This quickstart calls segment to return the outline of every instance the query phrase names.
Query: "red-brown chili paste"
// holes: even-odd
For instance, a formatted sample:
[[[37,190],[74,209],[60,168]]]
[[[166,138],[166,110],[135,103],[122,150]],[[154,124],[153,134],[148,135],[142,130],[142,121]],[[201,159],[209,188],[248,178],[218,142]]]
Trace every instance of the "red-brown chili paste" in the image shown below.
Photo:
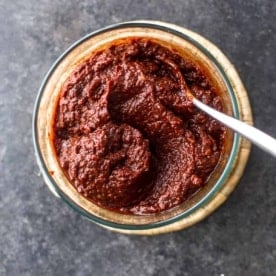
[[[99,206],[123,213],[145,214],[161,212],[181,203],[190,195],[203,186],[218,163],[224,143],[225,129],[217,122],[195,108],[187,96],[182,84],[184,81],[197,98],[218,110],[222,110],[221,100],[201,69],[192,62],[183,58],[176,53],[148,39],[132,38],[113,45],[106,49],[96,53],[78,66],[63,85],[56,111],[54,123],[54,144],[60,165],[78,192]]]

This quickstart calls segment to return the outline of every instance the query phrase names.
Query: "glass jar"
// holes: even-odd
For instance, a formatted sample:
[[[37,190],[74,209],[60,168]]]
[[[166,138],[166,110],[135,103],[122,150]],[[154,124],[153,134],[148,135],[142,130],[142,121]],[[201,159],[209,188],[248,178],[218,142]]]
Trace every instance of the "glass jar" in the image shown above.
[[[47,74],[42,84],[35,104],[33,120],[33,136],[37,161],[46,183],[54,194],[62,199],[78,212],[90,220],[102,226],[122,233],[137,234],[157,234],[179,230],[193,225],[209,215],[223,203],[234,189],[242,174],[250,152],[250,143],[227,129],[226,144],[219,163],[204,187],[193,196],[181,204],[167,211],[157,214],[141,216],[121,214],[99,207],[79,194],[64,174],[59,165],[52,142],[52,121],[61,87],[63,83],[77,65],[95,51],[102,49],[113,41],[130,37],[142,37],[149,38],[166,47],[176,50],[179,54],[191,59],[203,69],[212,83],[220,92],[224,107],[224,112],[248,123],[252,123],[251,109],[246,91],[234,67],[220,50],[213,44],[198,34],[179,26],[163,22],[151,21],[134,21],[116,24],[96,31],[86,36],[75,43],[59,57]]]

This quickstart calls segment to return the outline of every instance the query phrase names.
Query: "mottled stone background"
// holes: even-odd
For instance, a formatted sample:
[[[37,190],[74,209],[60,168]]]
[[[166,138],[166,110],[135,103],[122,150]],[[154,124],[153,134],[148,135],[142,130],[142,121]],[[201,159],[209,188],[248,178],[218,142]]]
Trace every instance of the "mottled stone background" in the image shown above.
[[[100,228],[82,217],[60,200],[52,196],[39,174],[34,155],[31,130],[32,110],[39,86],[45,74],[57,57],[72,43],[87,33],[109,24],[132,19],[154,19],[172,22],[199,32],[218,45],[236,66],[248,90],[253,110],[256,126],[276,137],[276,60],[275,56],[276,38],[276,1],[271,0],[237,1],[204,1],[198,0],[180,1],[159,0],[67,1],[38,1],[0,0],[0,220],[0,275],[219,275],[275,275],[276,267],[276,165],[276,160],[260,150],[254,147],[246,170],[240,184],[225,204],[209,218],[187,230],[175,233],[152,237],[127,236],[113,233]]]

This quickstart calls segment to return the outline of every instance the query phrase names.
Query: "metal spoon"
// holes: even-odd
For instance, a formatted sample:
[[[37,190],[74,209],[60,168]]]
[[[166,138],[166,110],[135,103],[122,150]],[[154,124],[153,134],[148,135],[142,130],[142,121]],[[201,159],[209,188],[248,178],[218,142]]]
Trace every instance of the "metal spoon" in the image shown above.
[[[276,157],[276,139],[270,136],[256,128],[245,123],[241,121],[218,111],[201,102],[192,95],[189,95],[189,97],[192,101],[195,106],[222,123],[231,129],[240,134],[265,151]],[[191,94],[191,92],[188,93]]]
[[[209,115],[222,123],[231,129],[240,134],[265,151],[276,157],[276,139],[259,130],[258,129],[243,122],[216,110],[203,103],[197,99],[195,97],[190,90],[184,79],[182,74],[178,67],[175,63],[163,56],[156,55],[156,58],[170,66],[174,74],[178,79],[182,90],[193,103],[196,107],[200,109]]]

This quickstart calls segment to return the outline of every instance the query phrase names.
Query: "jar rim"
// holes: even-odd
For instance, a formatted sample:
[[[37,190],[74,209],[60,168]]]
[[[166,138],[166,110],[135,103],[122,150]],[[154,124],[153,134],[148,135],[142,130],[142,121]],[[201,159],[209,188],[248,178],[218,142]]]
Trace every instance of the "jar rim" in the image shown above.
[[[46,75],[41,85],[35,102],[32,126],[34,147],[38,162],[39,167],[42,172],[44,177],[48,179],[60,197],[71,207],[90,220],[105,227],[116,229],[137,230],[147,230],[157,228],[171,224],[185,218],[208,203],[216,194],[221,188],[228,177],[238,152],[240,141],[240,137],[235,133],[233,137],[233,141],[232,148],[229,155],[229,158],[220,176],[217,181],[207,194],[202,197],[199,201],[188,209],[175,216],[162,221],[146,224],[137,225],[131,224],[122,224],[110,221],[96,216],[86,211],[75,203],[65,194],[61,191],[48,171],[41,152],[38,141],[37,127],[37,117],[41,98],[45,87],[54,70],[65,57],[68,53],[91,37],[95,36],[108,31],[119,29],[140,27],[152,28],[171,33],[189,42],[207,56],[215,66],[218,72],[220,73],[229,94],[233,111],[233,116],[238,119],[240,119],[239,109],[236,96],[230,81],[223,67],[210,51],[192,37],[187,34],[173,28],[174,25],[167,26],[161,22],[151,21],[130,21],[116,24],[105,27],[90,33],[77,41],[68,48],[56,61],[52,66]]]

